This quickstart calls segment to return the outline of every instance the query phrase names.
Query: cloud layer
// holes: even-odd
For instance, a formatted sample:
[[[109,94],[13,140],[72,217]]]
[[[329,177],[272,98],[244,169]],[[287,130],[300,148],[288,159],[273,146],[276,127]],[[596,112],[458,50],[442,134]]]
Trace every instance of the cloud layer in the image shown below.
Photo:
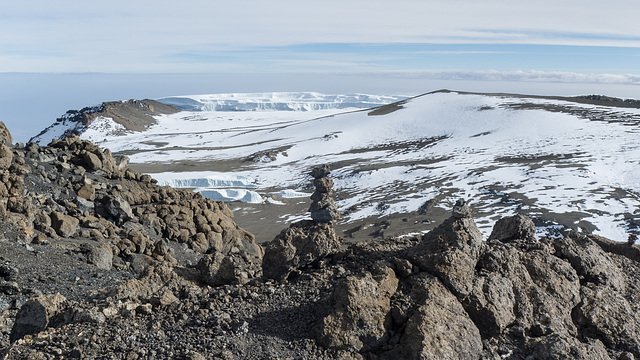
[[[287,0],[261,1],[256,0],[218,1],[193,0],[173,1],[135,1],[113,0],[108,2],[23,0],[4,4],[0,17],[0,71],[56,71],[159,72],[238,71],[255,70],[245,66],[239,52],[255,53],[265,48],[285,49],[295,45],[342,44],[522,44],[640,48],[640,29],[637,25],[637,12],[629,10],[629,2],[625,0],[596,1],[592,0],[536,1],[491,0],[482,2],[469,0],[399,0],[394,2],[373,0],[327,1]],[[301,61],[299,51],[291,47],[288,52],[280,52],[270,60],[283,63]],[[319,69],[336,68],[347,65],[340,59],[322,59],[308,65]],[[209,58],[202,61],[186,61],[183,54],[210,54]],[[404,65],[389,63],[382,68],[404,69]]]
[[[597,84],[640,85],[640,74],[589,74],[570,72],[520,71],[500,71],[490,70],[488,71],[449,71],[435,72],[431,71],[409,72],[398,72],[388,73],[389,76],[397,77],[416,78],[440,80],[494,81],[504,81],[550,83]]]

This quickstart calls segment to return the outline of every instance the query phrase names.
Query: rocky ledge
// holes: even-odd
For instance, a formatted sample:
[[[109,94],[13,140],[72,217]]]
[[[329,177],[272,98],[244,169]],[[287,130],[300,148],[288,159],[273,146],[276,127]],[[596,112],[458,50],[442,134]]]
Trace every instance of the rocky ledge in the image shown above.
[[[472,217],[472,208],[464,201],[457,202],[450,218],[424,236],[381,240],[374,243],[343,244],[333,228],[332,192],[326,166],[312,171],[318,191],[311,206],[313,219],[293,224],[264,247],[255,243],[253,236],[236,225],[226,204],[207,200],[192,192],[157,186],[151,177],[128,170],[126,158],[115,158],[107,151],[74,136],[42,147],[37,145],[13,146],[2,124],[0,151],[0,229],[0,349],[6,359],[397,359],[640,359],[640,250],[634,245],[613,242],[596,236],[571,233],[564,237],[536,238],[533,221],[519,215],[498,220],[490,237],[483,241]]]

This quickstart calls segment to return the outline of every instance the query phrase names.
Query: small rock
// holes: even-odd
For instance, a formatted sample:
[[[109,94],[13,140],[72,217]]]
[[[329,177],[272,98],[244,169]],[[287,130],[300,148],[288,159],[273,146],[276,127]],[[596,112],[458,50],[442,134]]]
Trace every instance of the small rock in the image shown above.
[[[452,216],[455,218],[464,218],[471,217],[471,210],[467,203],[464,199],[459,199],[455,204],[452,211]]]
[[[104,323],[106,320],[105,314],[96,308],[90,308],[92,309],[78,311],[74,313],[73,320],[75,322],[80,322],[98,324]]]
[[[90,246],[87,256],[88,262],[95,265],[99,269],[106,270],[110,270],[112,266],[113,260],[113,253],[111,247],[107,244],[101,244],[97,246]]]
[[[16,279],[19,273],[19,270],[15,267],[11,265],[7,264],[4,264],[0,265],[0,277],[1,277],[8,281],[11,281]]]
[[[79,224],[79,220],[71,216],[67,215],[55,211],[50,214],[51,220],[51,225],[58,235],[65,237],[69,237],[75,234],[77,228]]]
[[[498,240],[503,242],[507,242],[518,239],[527,240],[534,240],[536,228],[532,220],[522,215],[518,214],[518,215],[506,217],[502,218],[496,222],[490,235],[488,240]]]
[[[323,165],[316,167],[313,168],[310,174],[316,179],[319,179],[327,176],[330,172],[330,168],[328,164],[323,164]]]
[[[85,163],[89,170],[97,170],[101,169],[103,165],[102,162],[99,157],[95,154],[87,151],[83,155],[83,159]]]
[[[89,184],[84,184],[77,192],[78,197],[82,198],[86,200],[93,201],[95,198],[95,189],[93,185]]]

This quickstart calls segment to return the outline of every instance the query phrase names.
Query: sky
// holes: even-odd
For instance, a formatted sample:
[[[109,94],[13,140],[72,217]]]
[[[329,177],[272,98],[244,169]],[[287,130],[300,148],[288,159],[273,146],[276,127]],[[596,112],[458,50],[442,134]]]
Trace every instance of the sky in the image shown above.
[[[640,3],[627,0],[553,0],[524,1],[504,0],[366,0],[309,0],[233,1],[192,0],[168,1],[112,0],[108,2],[22,0],[3,3],[0,13],[0,117],[20,141],[25,141],[67,110],[111,100],[222,92],[283,91],[351,92],[414,95],[441,88],[470,91],[498,91],[548,95],[570,95],[598,93],[622,97],[640,98],[640,28],[637,24]]]

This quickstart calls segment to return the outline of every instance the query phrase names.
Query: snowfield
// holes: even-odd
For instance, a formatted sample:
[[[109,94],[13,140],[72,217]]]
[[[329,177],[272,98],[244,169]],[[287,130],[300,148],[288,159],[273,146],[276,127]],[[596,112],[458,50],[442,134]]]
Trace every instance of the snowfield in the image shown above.
[[[164,99],[192,110],[156,117],[157,123],[143,132],[117,132],[107,119],[101,119],[103,131],[92,128],[81,136],[115,152],[127,154],[134,164],[158,165],[154,175],[162,184],[193,188],[216,200],[276,203],[271,197],[291,198],[312,193],[308,172],[314,165],[330,163],[343,223],[423,210],[430,199],[435,207],[448,210],[458,198],[470,199],[479,227],[485,236],[489,234],[494,222],[502,216],[521,213],[534,218],[541,231],[557,229],[561,225],[623,241],[627,240],[629,230],[637,230],[640,216],[640,109],[581,104],[568,101],[525,97],[464,94],[452,92],[436,92],[372,111],[359,109],[347,98],[342,102],[351,106],[329,108],[321,106],[320,95],[300,95],[300,102],[291,102],[292,94],[283,95],[289,111],[278,111],[277,96],[251,97],[229,94]],[[163,171],[186,163],[191,164],[194,171]],[[304,213],[290,213],[289,219],[303,218]],[[231,107],[254,111],[226,111]],[[379,97],[377,101],[398,99]]]

